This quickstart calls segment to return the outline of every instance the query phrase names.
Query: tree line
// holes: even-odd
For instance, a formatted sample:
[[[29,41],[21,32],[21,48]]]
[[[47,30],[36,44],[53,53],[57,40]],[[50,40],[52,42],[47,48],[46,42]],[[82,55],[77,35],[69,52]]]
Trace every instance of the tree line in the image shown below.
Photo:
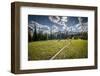
[[[38,31],[36,25],[34,27],[34,32],[33,30],[33,29],[32,29],[28,27],[28,40],[29,42],[33,41],[37,41],[48,40],[61,39],[82,39],[87,40],[88,38],[88,33],[86,32],[80,32],[76,33],[72,32],[70,35],[68,32],[63,32],[59,31],[54,33],[54,31],[53,33],[51,28],[50,33],[42,33],[44,32],[39,29]]]

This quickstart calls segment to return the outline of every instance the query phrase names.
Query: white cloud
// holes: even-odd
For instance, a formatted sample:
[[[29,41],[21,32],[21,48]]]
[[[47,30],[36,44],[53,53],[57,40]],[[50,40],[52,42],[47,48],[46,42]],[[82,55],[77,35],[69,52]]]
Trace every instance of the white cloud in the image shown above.
[[[50,27],[46,25],[39,24],[39,23],[35,21],[31,21],[29,24],[29,28],[30,26],[33,27],[33,31],[34,29],[35,24],[37,28],[37,30],[43,31],[41,32],[45,33],[49,33],[50,29]]]
[[[52,25],[52,32],[58,32],[59,30],[57,26],[56,25]]]
[[[87,32],[88,30],[88,22],[84,23],[82,22],[82,18],[80,17],[78,17],[79,23],[74,26],[77,28],[77,31],[81,32],[84,31],[82,32]]]
[[[80,17],[78,17],[79,23],[80,25],[82,22],[82,18]]]
[[[85,23],[77,24],[75,25],[76,31],[80,32],[84,31],[82,32],[87,32],[88,30],[88,23],[87,22]]]
[[[67,22],[67,17],[63,16],[62,17],[58,16],[49,16],[49,20],[54,23],[59,25],[56,26],[66,26],[65,22]]]
[[[67,17],[63,16],[62,18],[61,16],[61,21],[66,22],[67,22]]]
[[[66,26],[67,18],[69,17],[61,16],[49,16],[49,20],[55,24],[56,27],[57,25],[58,30],[56,31],[65,31],[67,28],[67,24]]]
[[[49,20],[54,23],[58,23],[60,21],[60,17],[58,16],[49,16]]]
[[[67,21],[68,17],[64,17],[54,16],[50,16],[49,19],[51,21],[55,24],[51,26],[53,27],[49,27],[48,25],[44,25],[40,24],[39,23],[35,21],[31,21],[29,24],[29,28],[30,27],[34,29],[34,25],[38,26],[37,27],[37,30],[40,30],[44,32],[42,33],[50,33],[51,28],[52,30],[52,32],[56,32],[60,31],[65,32],[65,31],[72,32],[83,32],[81,31],[86,32],[88,31],[88,22],[84,23],[82,22],[82,18],[80,17],[78,18],[79,22],[78,24],[71,26],[67,26],[67,23],[68,19]],[[83,29],[82,30],[82,28],[83,28]]]

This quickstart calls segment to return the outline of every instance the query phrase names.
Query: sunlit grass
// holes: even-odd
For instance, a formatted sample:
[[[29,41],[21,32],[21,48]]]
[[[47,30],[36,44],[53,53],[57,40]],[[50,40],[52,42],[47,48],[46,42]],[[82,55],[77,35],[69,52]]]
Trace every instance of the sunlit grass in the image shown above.
[[[63,47],[68,45],[68,47],[67,47],[59,54],[54,58],[57,59],[68,59],[83,58],[87,58],[88,53],[87,46],[88,42],[87,44],[87,40],[83,40],[77,39],[79,40],[71,40],[71,42],[70,44],[70,40],[59,40],[61,41],[57,40],[52,40],[42,41],[30,42],[28,45],[28,59],[31,60],[48,60],[49,59],[54,55],[62,48],[63,48]]]

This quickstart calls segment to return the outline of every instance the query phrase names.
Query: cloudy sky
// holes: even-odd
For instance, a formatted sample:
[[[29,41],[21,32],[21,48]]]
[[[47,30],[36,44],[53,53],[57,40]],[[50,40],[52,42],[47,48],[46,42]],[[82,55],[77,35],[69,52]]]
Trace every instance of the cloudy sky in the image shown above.
[[[50,32],[51,28],[53,32],[55,32],[62,31],[62,32],[66,31],[71,32],[69,31],[75,32],[88,31],[87,28],[88,30],[88,18],[86,17],[80,17],[66,16],[51,16],[37,15],[28,15],[28,26],[33,27],[34,27],[34,23],[37,27],[38,28],[39,28],[45,32]]]

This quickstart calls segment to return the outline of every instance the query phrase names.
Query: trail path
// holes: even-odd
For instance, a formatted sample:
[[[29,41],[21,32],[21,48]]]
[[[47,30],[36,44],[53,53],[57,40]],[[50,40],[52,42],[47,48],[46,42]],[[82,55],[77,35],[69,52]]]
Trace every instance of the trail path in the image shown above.
[[[72,43],[68,43],[70,44],[66,45],[58,51],[55,55],[50,58],[50,60],[52,60],[59,54]]]

